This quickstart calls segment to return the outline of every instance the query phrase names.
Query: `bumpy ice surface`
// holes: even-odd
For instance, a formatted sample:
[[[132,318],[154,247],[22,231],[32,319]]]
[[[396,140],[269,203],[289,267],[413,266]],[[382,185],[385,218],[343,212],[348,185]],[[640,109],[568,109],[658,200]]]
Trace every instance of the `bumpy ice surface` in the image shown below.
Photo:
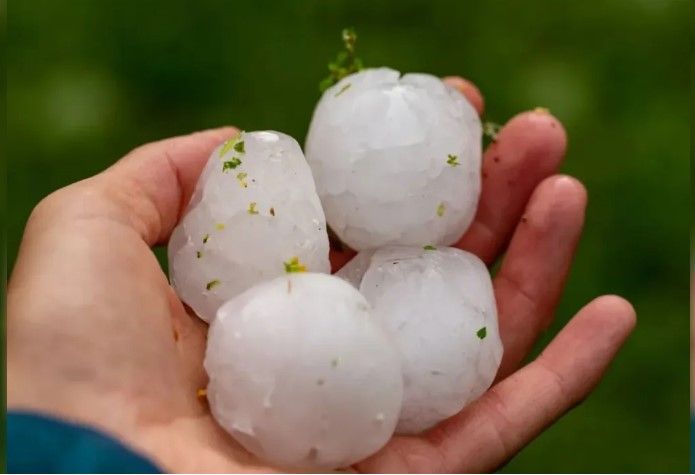
[[[383,330],[373,319],[367,302],[354,288],[340,279],[329,275],[308,273],[287,275],[255,286],[223,305],[209,330],[205,367],[210,378],[207,395],[214,418],[244,447],[267,462],[283,467],[326,470],[350,465],[372,454],[384,445],[392,434],[397,421],[402,399],[402,377],[398,352]]]
[[[419,245],[430,244],[453,244],[464,232],[474,218],[481,186],[481,124],[475,110],[457,90],[444,84],[439,78],[425,74],[407,74],[399,78],[399,72],[386,68],[364,70],[346,77],[324,93],[314,112],[306,143],[306,153],[329,224],[344,243],[357,250],[375,248],[389,244]]]
[[[403,359],[404,397],[402,410],[396,431],[400,433],[418,433],[455,414],[485,391],[493,381],[500,363],[503,349],[498,330],[497,312],[490,276],[486,267],[476,256],[458,249],[441,247],[435,250],[426,250],[421,247],[386,247],[375,252],[362,251],[336,274],[356,285],[372,306],[374,316],[384,327],[399,347]]]
[[[304,265],[311,272],[331,272],[328,257],[328,242],[325,219],[310,170],[299,146],[293,138],[279,132],[261,131],[246,133],[221,145],[214,151],[201,175],[185,215],[173,232],[168,247],[170,277],[179,297],[203,319],[209,321],[223,302],[257,283],[284,274],[286,264],[297,258],[295,265]]]

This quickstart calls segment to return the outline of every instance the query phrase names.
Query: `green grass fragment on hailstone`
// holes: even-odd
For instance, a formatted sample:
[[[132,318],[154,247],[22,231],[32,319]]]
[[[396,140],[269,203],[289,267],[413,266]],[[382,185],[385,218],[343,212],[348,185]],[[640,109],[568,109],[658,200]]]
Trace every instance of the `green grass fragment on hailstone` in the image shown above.
[[[295,256],[288,261],[283,263],[286,273],[291,273],[304,272],[307,270],[306,266],[300,263],[299,258]]]
[[[236,157],[235,157],[230,160],[223,162],[223,172],[225,172],[230,169],[234,169],[240,165],[242,163],[240,159]]]
[[[346,83],[335,95],[335,97],[338,97],[348,89],[351,87],[351,83]]]
[[[336,56],[335,60],[328,64],[329,76],[325,78],[320,82],[319,87],[320,91],[323,92],[338,82],[343,78],[362,69],[363,65],[361,59],[355,56],[355,47],[357,36],[353,28],[347,28],[342,30],[342,38],[344,46],[344,50],[340,51]],[[345,91],[340,90],[336,96]]]

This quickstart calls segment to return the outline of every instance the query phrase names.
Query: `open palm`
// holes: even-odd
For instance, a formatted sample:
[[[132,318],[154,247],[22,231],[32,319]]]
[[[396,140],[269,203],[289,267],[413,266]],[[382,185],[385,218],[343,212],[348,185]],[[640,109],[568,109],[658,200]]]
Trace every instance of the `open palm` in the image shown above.
[[[232,128],[222,128],[152,143],[136,149],[103,173],[54,192],[37,206],[29,220],[8,290],[8,407],[36,410],[96,426],[117,436],[167,470],[181,472],[241,472],[273,470],[257,461],[217,426],[197,390],[207,384],[202,364],[207,326],[188,312],[173,292],[150,247],[166,242],[192,193],[196,180],[213,148],[236,131]],[[507,251],[494,281],[505,354],[494,387],[455,416],[419,437],[396,437],[377,454],[353,468],[359,471],[382,472],[490,471],[502,465],[547,426],[579,402],[592,390],[634,325],[636,317],[629,303],[619,297],[603,296],[583,307],[537,359],[518,369],[539,334],[549,325],[563,287],[583,224],[587,192],[573,177],[553,175],[563,158],[566,138],[560,123],[544,110],[519,114],[506,125],[484,155],[483,189],[476,220],[457,246],[475,253],[490,265],[503,251]],[[482,112],[482,98],[474,86],[459,78],[447,78]],[[333,250],[331,258],[335,269],[348,260],[352,252]]]

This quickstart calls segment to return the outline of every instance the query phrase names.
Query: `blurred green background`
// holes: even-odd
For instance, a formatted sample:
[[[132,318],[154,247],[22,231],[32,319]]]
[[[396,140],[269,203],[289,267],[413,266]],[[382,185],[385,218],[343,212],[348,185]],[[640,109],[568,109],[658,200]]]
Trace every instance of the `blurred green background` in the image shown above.
[[[506,466],[505,471],[594,472],[682,472],[688,470],[689,332],[688,307],[689,259],[689,30],[690,2],[661,0],[454,2],[432,1],[184,1],[160,0],[79,1],[25,0],[8,2],[8,267],[13,265],[23,226],[33,206],[49,192],[102,170],[137,144],[227,123],[249,130],[270,128],[284,131],[303,141],[325,66],[340,46],[339,33],[343,26],[354,25],[360,36],[358,48],[367,65],[388,65],[403,71],[424,71],[439,75],[460,74],[477,82],[486,97],[488,118],[502,123],[518,111],[543,105],[565,123],[571,141],[563,171],[579,177],[588,187],[590,198],[586,231],[554,326],[544,340],[548,340],[585,302],[602,293],[619,293],[634,302],[640,319],[635,333],[593,396],[543,435]]]

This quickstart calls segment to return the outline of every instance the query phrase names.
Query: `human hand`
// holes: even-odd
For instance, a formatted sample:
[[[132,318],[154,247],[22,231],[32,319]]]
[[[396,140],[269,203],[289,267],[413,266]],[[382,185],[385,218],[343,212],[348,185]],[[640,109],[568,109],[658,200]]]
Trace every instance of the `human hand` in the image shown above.
[[[138,148],[103,173],[56,191],[41,202],[30,217],[8,290],[8,407],[41,411],[85,423],[111,432],[168,470],[186,472],[229,472],[270,471],[244,450],[214,422],[204,400],[195,394],[208,380],[202,367],[207,326],[186,310],[169,285],[150,248],[166,242],[191,195],[200,172],[213,148],[236,132],[231,127],[161,141]],[[419,437],[395,437],[382,451],[354,467],[362,471],[484,471],[496,468],[591,391],[635,323],[632,307],[619,297],[603,296],[584,307],[536,361],[514,373],[540,332],[550,323],[582,227],[586,195],[580,183],[570,177],[552,176],[564,154],[565,138],[560,124],[546,112],[529,112],[513,118],[485,154],[483,190],[476,220],[459,244],[489,263],[510,243],[495,285],[505,353],[495,386],[460,413]],[[459,79],[449,78],[481,112],[483,99],[472,85]],[[332,261],[337,268],[349,258],[350,252],[332,252]]]

